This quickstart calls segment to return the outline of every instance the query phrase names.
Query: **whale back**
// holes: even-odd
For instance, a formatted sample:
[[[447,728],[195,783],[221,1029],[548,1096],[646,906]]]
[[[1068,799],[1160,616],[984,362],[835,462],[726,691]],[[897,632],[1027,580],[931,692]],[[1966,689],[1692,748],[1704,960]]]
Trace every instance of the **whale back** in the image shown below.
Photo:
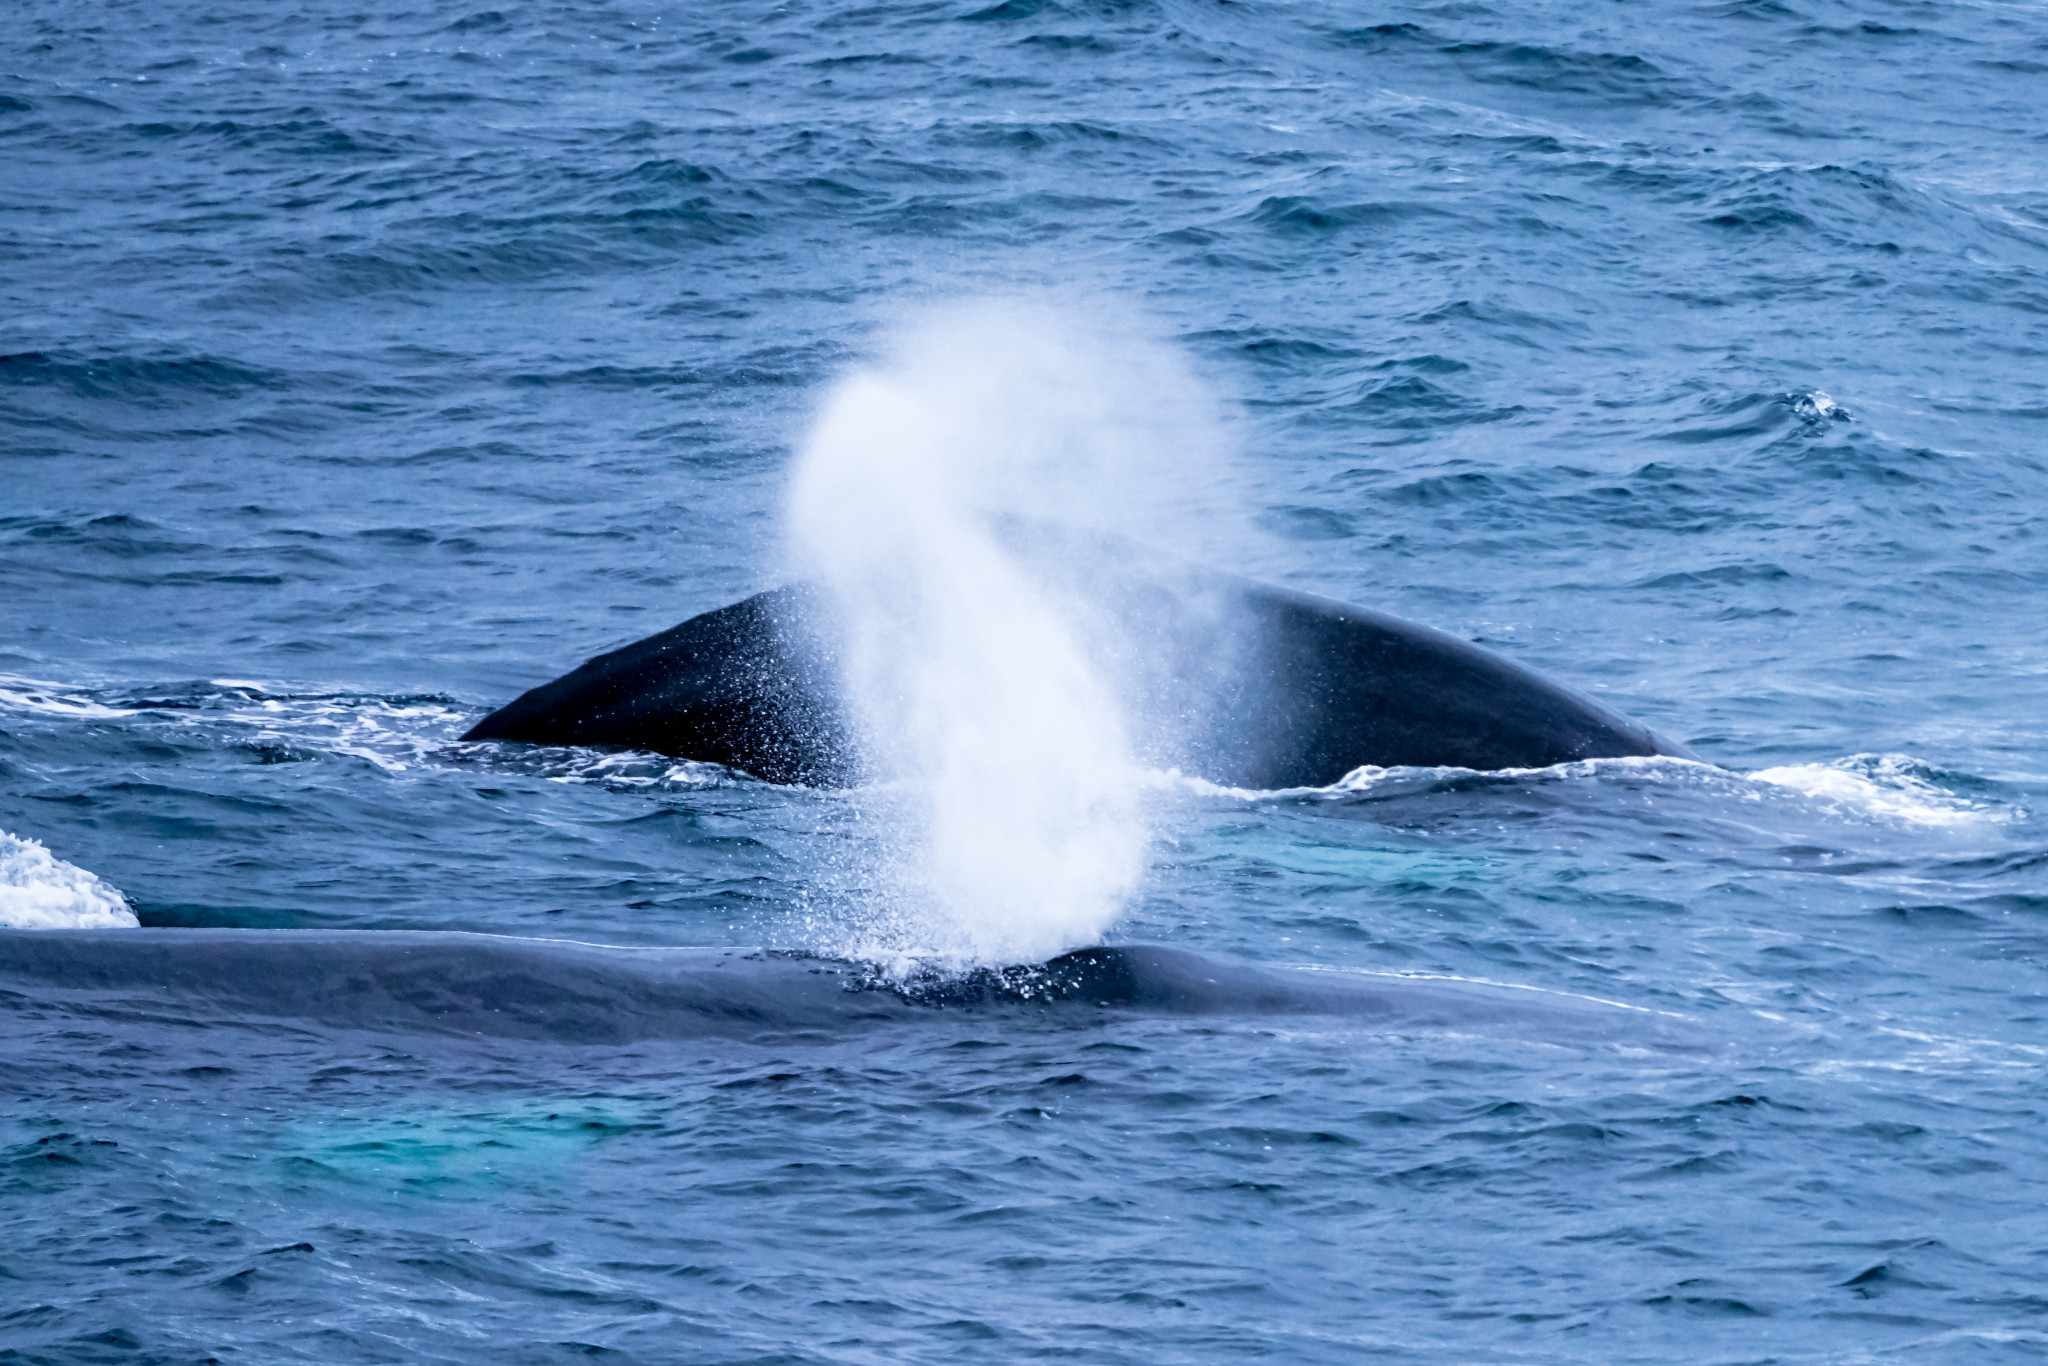
[[[1466,641],[1392,616],[1153,557],[1062,554],[1069,584],[1086,582],[1098,608],[1085,618],[1097,656],[1108,661],[1122,690],[1135,750],[1143,761],[1233,787],[1265,790],[1329,785],[1360,766],[1532,768],[1591,758],[1690,753],[1576,689]],[[833,662],[828,599],[820,589],[800,584],[765,592],[595,658],[485,717],[463,739],[634,748],[734,767],[773,782],[832,787],[858,782],[868,770]]]
[[[767,591],[589,660],[568,674],[530,690],[482,719],[463,740],[503,740],[545,745],[623,747],[731,766],[772,782],[813,786],[843,786],[859,780],[860,768],[840,703],[836,672],[817,627],[817,593],[805,585]]]
[[[1591,758],[1666,754],[1691,758],[1688,751],[1576,689],[1462,639],[1390,615],[1254,583],[1246,589],[1247,618],[1256,624],[1257,644],[1247,655],[1256,662],[1240,682],[1224,687],[1191,770],[1234,786],[1259,789],[1328,785],[1358,767],[1534,768]]]

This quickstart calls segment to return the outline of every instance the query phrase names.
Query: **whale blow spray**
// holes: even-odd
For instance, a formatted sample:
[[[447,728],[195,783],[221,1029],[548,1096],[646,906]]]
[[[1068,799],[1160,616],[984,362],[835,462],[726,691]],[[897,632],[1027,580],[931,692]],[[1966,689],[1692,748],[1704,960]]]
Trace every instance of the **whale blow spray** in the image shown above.
[[[985,304],[939,314],[903,334],[884,361],[846,377],[829,397],[796,467],[787,517],[793,567],[824,585],[834,616],[833,642],[853,723],[876,783],[860,798],[888,835],[882,866],[869,870],[859,950],[978,963],[1039,961],[1102,936],[1141,881],[1148,840],[1121,680],[1081,573],[1044,574],[1004,528],[1044,520],[1127,534],[1157,535],[1175,515],[1175,498],[1200,499],[1222,449],[1214,410],[1169,351],[1139,342],[1085,333],[1042,307]]]

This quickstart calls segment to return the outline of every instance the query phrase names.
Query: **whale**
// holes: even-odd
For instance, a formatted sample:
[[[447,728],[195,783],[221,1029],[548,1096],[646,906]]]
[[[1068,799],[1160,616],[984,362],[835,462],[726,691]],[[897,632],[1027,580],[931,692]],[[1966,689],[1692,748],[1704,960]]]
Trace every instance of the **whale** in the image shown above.
[[[1006,533],[1042,571],[1049,592],[1069,594],[1094,650],[1118,680],[1136,754],[1142,762],[1229,788],[1261,790],[1326,787],[1361,768],[1533,769],[1581,760],[1633,756],[1695,757],[1691,751],[1582,691],[1469,641],[1395,616],[1179,561],[1107,538],[1013,527]],[[838,667],[833,593],[815,583],[798,582],[755,594],[593,658],[486,715],[461,738],[466,741],[627,748],[727,766],[773,783],[818,787],[855,785],[873,775]]]
[[[1715,1036],[1689,1017],[1545,989],[1463,979],[1232,961],[1159,944],[1094,945],[1036,964],[966,970],[921,966],[907,972],[808,952],[742,947],[623,947],[495,934],[431,930],[156,928],[109,930],[0,930],[0,989],[32,994],[45,1012],[74,1013],[96,1023],[158,1019],[168,1010],[184,1021],[313,1024],[375,1032],[613,1046],[665,1039],[731,1038],[826,1042],[890,1028],[928,1028],[950,1017],[1089,1021],[1113,1014],[1202,1020],[1229,1017],[1385,1033],[1448,1032],[1567,1044],[1694,1051],[1714,1044]]]

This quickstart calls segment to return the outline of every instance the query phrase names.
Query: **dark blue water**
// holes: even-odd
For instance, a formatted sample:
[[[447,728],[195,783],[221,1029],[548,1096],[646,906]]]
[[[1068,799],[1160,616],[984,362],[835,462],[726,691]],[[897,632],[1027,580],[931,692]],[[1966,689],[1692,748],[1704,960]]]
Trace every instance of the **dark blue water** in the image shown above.
[[[0,37],[0,903],[13,923],[87,923],[128,905],[145,930],[0,930],[0,1360],[31,1362],[1307,1362],[2034,1361],[2048,1355],[2048,611],[2048,16],[2026,4],[1350,5],[1168,0],[689,7],[19,4]],[[1152,794],[1150,871],[1110,937],[1219,964],[1423,975],[1346,979],[1431,1008],[1340,1009],[1250,990],[1217,1002],[842,989],[860,970],[805,957],[676,957],[674,947],[830,948],[846,854],[878,839],[858,796],[787,789],[669,759],[457,744],[482,713],[588,656],[778,581],[783,488],[822,396],[909,312],[960,296],[1026,291],[1111,309],[1182,353],[1229,412],[1246,534],[1225,567],[1433,623],[1588,689],[1711,760],[1597,763],[1514,775],[1395,770],[1305,795]]]

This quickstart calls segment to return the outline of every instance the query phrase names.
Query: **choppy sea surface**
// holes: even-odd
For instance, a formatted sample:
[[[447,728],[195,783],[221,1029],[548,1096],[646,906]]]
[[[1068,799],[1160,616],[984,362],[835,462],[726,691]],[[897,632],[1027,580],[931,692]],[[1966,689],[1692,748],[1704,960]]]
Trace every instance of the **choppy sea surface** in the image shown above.
[[[18,3],[0,41],[0,914],[0,956],[0,1361],[63,1362],[2022,1362],[2048,1349],[2048,11],[2023,3],[1393,4],[1196,0],[657,5]],[[1706,759],[1601,761],[1531,772],[1366,771],[1331,789],[1265,795],[1159,783],[1146,878],[1109,938],[1430,1008],[1306,1010],[1253,990],[1199,1008],[1000,989],[908,991],[822,954],[820,907],[843,850],[872,838],[856,800],[651,756],[457,743],[482,713],[590,655],[778,582],[785,482],[821,395],[909,310],[978,293],[1051,293],[1118,309],[1185,356],[1231,417],[1249,534],[1228,568],[1432,623],[1590,690]]]

